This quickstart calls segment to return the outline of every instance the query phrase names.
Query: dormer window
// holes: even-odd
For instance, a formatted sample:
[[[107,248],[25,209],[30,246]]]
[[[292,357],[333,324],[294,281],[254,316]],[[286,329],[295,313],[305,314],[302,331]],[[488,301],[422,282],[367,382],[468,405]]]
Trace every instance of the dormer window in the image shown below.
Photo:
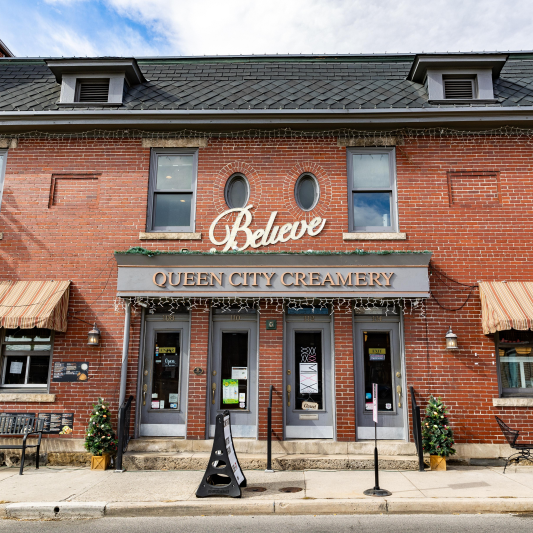
[[[109,102],[109,96],[110,78],[107,79],[101,79],[87,80],[81,79],[77,80],[76,95],[75,102]]]
[[[443,76],[444,99],[474,99],[476,96],[475,81],[475,77],[461,78],[454,76]]]
[[[428,103],[433,104],[467,104],[471,105],[478,104],[496,103],[493,90],[493,79],[497,78],[507,59],[507,54],[459,54],[436,55],[426,54],[416,56],[410,71],[408,79],[414,82],[426,85],[428,93]]]
[[[57,80],[61,85],[60,104],[83,107],[93,104],[100,106],[110,105],[115,106],[122,104],[124,94],[130,86],[137,85],[146,81],[139,69],[135,59],[63,59],[61,60],[48,60],[47,65],[55,75]]]

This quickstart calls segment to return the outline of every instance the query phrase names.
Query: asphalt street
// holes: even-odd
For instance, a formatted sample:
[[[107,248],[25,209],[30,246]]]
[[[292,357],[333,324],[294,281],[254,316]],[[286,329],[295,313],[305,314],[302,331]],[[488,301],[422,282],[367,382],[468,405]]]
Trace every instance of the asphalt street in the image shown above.
[[[347,532],[370,533],[399,532],[444,533],[459,532],[463,533],[476,532],[490,533],[508,530],[514,533],[531,532],[533,528],[533,514],[521,515],[395,515],[315,516],[234,516],[198,517],[146,518],[108,518],[88,520],[30,522],[26,521],[0,520],[0,532],[19,533],[47,533],[52,532],[71,533],[105,533],[109,532],[148,533],[174,533],[179,532],[212,533],[223,531],[234,533],[266,532],[287,533],[328,533]]]

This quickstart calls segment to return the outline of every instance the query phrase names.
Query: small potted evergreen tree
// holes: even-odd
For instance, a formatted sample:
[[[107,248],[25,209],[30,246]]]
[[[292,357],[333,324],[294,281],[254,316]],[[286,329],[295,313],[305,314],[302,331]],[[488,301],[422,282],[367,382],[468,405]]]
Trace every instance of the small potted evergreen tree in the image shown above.
[[[111,416],[108,407],[109,403],[104,402],[103,398],[98,398],[98,403],[93,405],[93,409],[86,432],[85,443],[85,448],[92,454],[91,463],[91,469],[104,470],[108,467],[111,455],[115,454],[117,450],[117,439],[111,425]]]
[[[454,442],[453,432],[449,425],[447,417],[447,410],[441,398],[434,398],[431,394],[426,410],[426,414],[422,428],[423,448],[425,452],[430,454],[430,462],[431,470],[446,470],[446,458],[450,455],[456,454],[456,450],[453,448]]]

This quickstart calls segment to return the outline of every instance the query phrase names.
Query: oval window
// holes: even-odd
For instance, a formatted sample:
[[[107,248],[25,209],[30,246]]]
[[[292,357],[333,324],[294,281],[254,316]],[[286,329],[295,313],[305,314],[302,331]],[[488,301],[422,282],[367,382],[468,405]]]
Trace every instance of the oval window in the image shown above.
[[[313,209],[317,204],[319,197],[319,187],[316,178],[310,174],[304,174],[298,178],[295,188],[295,198],[300,208],[306,211]]]
[[[231,208],[242,208],[246,206],[249,196],[249,186],[245,177],[241,175],[237,175],[230,177],[226,185],[225,194],[226,203]]]

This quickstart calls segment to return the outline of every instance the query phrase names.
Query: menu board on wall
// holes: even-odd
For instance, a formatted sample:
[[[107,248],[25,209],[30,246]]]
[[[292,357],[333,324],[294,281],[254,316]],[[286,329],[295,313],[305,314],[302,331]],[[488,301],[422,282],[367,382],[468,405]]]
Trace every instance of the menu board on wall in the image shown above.
[[[67,435],[72,433],[73,429],[74,413],[39,413],[38,418],[44,420],[43,429],[43,434],[50,434]]]
[[[75,382],[79,381],[83,382],[88,380],[88,370],[89,366],[88,362],[72,362],[54,362],[53,369],[53,382]]]

